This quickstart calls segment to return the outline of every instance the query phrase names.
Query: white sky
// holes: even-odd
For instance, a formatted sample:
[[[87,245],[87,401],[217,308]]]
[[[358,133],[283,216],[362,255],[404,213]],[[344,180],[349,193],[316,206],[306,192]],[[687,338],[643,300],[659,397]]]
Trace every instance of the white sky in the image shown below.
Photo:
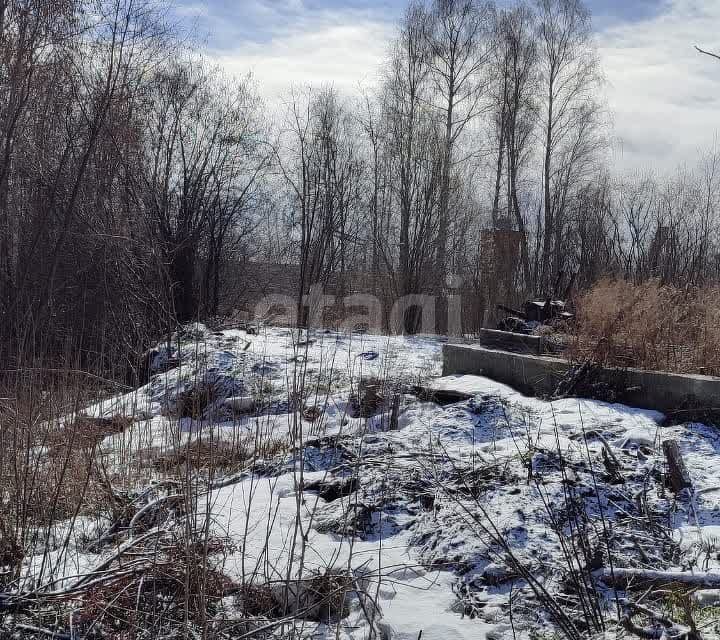
[[[655,16],[611,22],[597,32],[596,40],[607,82],[607,103],[613,118],[616,143],[615,160],[618,168],[671,170],[680,163],[695,163],[699,151],[712,147],[720,127],[720,61],[697,53],[693,45],[720,52],[720,0],[671,0],[657,4]],[[267,22],[261,38],[239,37],[215,50],[213,57],[232,73],[254,72],[262,92],[270,103],[276,103],[292,83],[298,85],[327,82],[347,91],[354,91],[358,85],[371,83],[379,66],[385,58],[388,44],[394,33],[396,16],[354,8],[338,7],[300,14],[302,18],[274,26],[273,21],[279,4],[287,10],[287,0],[263,5]],[[185,11],[202,16],[207,14],[207,6],[185,6]],[[226,28],[218,18],[217,29]]]

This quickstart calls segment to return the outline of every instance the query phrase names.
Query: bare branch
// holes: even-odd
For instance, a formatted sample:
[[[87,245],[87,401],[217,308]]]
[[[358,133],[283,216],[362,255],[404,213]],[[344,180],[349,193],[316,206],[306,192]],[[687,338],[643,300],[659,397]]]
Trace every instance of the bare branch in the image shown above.
[[[702,49],[696,45],[694,47],[697,51],[701,53],[715,58],[720,60],[720,55],[717,54],[712,52],[707,51]]]

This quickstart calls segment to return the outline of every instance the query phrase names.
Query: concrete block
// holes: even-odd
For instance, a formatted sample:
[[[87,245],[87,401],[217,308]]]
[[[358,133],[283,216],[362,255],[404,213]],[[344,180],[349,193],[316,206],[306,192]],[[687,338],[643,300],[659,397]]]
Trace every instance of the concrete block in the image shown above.
[[[524,354],[490,349],[475,345],[448,344],[443,346],[443,375],[464,374],[482,375],[509,385],[524,393],[534,395],[548,395],[554,392],[559,381],[573,365],[569,362],[557,357]],[[700,375],[670,373],[637,369],[620,369],[604,368],[599,373],[596,379],[622,391],[623,403],[633,406],[667,412],[684,410],[717,412],[720,407],[720,378]]]

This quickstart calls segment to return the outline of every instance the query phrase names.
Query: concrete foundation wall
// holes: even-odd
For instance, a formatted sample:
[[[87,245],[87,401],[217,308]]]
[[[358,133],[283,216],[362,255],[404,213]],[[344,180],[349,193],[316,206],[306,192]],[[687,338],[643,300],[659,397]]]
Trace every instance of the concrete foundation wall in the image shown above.
[[[531,395],[543,395],[554,392],[560,379],[570,368],[570,363],[561,359],[544,356],[522,354],[490,349],[481,346],[449,344],[443,346],[443,375],[464,374],[482,375],[512,386],[518,390]]]
[[[525,394],[546,395],[554,392],[559,381],[572,365],[567,361],[554,357],[531,355],[488,349],[482,346],[449,344],[443,347],[443,375],[464,374],[482,375],[512,386]],[[683,410],[704,411],[717,411],[720,407],[720,378],[700,375],[678,374],[632,369],[603,369],[597,377],[598,381],[605,382],[622,391],[622,401],[628,405],[668,412]]]

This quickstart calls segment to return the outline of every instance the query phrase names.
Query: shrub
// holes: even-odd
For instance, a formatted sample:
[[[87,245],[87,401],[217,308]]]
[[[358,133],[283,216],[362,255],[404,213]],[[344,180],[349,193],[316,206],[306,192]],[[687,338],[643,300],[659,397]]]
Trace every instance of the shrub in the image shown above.
[[[589,360],[607,366],[634,367],[685,373],[700,373],[720,376],[720,287],[694,288],[678,288],[661,284],[657,279],[638,284],[620,280],[602,280],[576,301],[577,321],[574,340],[570,350],[571,358],[580,361]]]

